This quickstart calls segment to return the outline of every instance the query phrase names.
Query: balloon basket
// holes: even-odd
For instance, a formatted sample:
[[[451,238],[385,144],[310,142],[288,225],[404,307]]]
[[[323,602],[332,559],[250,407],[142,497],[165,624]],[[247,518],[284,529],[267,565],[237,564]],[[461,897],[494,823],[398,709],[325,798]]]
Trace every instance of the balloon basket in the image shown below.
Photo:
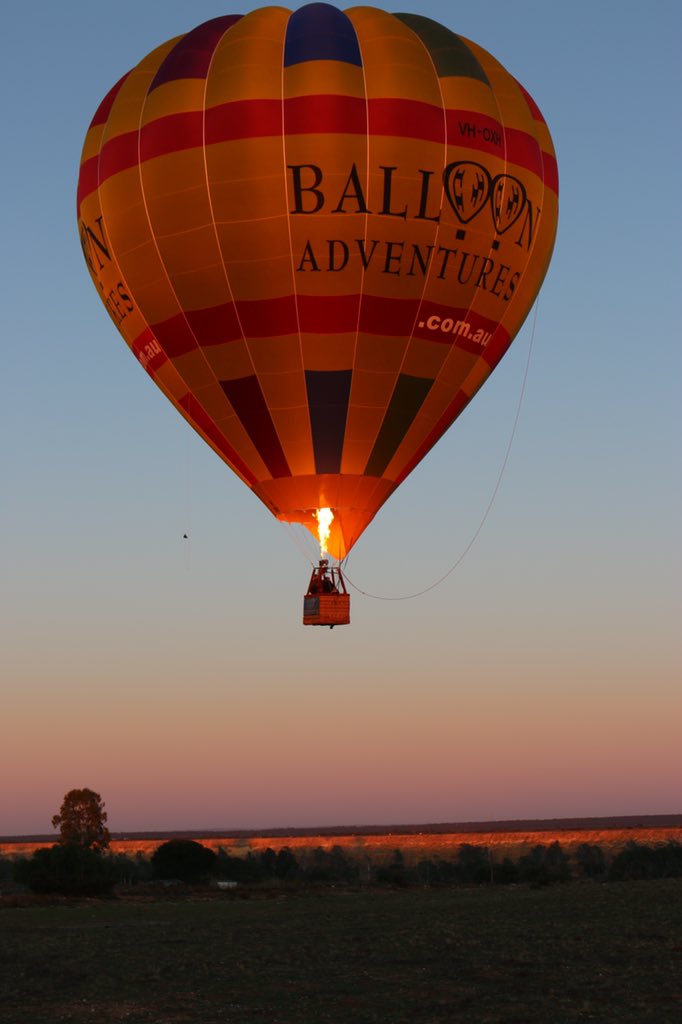
[[[303,625],[333,626],[350,624],[350,599],[343,576],[339,567],[330,567],[327,559],[321,559],[318,566],[313,571],[304,601],[303,614]]]

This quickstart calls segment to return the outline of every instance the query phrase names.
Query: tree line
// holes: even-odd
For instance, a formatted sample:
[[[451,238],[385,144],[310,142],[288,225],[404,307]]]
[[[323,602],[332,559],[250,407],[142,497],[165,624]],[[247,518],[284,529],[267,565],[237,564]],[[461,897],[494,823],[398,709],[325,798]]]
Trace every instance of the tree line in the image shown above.
[[[349,851],[339,845],[299,850],[298,855],[289,847],[235,855],[222,847],[215,851],[194,840],[172,839],[159,845],[151,857],[112,853],[102,797],[90,790],[74,790],[66,795],[59,814],[53,817],[53,826],[59,829],[59,840],[52,846],[39,849],[30,857],[0,857],[0,882],[12,882],[38,893],[63,893],[69,895],[108,895],[116,886],[224,883],[228,886],[304,885],[330,885],[427,886],[524,884],[542,886],[582,879],[605,882],[682,877],[682,844],[671,841],[651,846],[631,841],[612,856],[597,844],[583,843],[569,855],[558,842],[539,844],[517,858],[496,859],[489,847],[462,843],[447,857],[424,858],[415,863],[407,863],[402,851],[396,848],[389,859],[374,860],[362,850]]]
[[[542,886],[587,879],[604,882],[682,877],[682,844],[671,841],[654,847],[632,841],[610,858],[600,846],[586,843],[578,846],[571,857],[558,842],[539,844],[516,859],[495,860],[489,848],[463,843],[449,857],[427,858],[408,864],[398,848],[388,860],[376,861],[364,854],[349,853],[340,846],[320,847],[296,853],[287,847],[233,855],[223,847],[215,851],[193,840],[173,839],[161,844],[149,859],[141,853],[135,856],[62,843],[37,850],[31,857],[0,857],[0,881],[14,882],[38,893],[63,893],[69,895],[107,895],[115,886],[229,883],[239,886],[288,885],[327,885],[428,886],[524,884]]]

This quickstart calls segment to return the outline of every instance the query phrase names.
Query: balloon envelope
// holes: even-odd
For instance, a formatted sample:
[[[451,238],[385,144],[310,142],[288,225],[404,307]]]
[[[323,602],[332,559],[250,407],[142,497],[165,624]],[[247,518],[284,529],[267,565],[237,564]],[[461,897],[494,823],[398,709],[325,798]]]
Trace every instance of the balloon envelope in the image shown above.
[[[558,179],[552,141],[539,109],[521,85],[483,49],[424,17],[359,7],[342,12],[327,4],[312,4],[293,12],[277,6],[213,19],[155,49],[115,85],[99,106],[85,139],[78,190],[79,231],[87,266],[111,317],[140,363],[186,419],[278,518],[316,529],[315,510],[329,506],[334,512],[329,554],[344,557],[383,504],[470,401],[507,350],[531,307],[549,263],[556,230]]]

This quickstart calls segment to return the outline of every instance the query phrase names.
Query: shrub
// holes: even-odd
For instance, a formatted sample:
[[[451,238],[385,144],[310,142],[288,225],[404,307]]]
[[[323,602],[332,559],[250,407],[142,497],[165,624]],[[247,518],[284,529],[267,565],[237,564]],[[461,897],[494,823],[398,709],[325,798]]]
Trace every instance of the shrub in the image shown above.
[[[160,845],[155,851],[151,859],[154,876],[158,879],[178,879],[187,883],[205,882],[216,867],[217,856],[212,850],[193,840],[177,839],[172,839]]]

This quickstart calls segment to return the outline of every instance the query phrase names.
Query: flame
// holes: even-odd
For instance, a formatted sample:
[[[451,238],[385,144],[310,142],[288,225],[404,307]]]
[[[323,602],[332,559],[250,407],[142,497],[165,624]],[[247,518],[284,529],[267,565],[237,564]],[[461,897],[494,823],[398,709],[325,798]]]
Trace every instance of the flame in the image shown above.
[[[329,508],[321,508],[312,513],[318,524],[318,534],[320,546],[320,557],[324,558],[329,541],[331,529],[331,525],[334,519],[333,511]]]

